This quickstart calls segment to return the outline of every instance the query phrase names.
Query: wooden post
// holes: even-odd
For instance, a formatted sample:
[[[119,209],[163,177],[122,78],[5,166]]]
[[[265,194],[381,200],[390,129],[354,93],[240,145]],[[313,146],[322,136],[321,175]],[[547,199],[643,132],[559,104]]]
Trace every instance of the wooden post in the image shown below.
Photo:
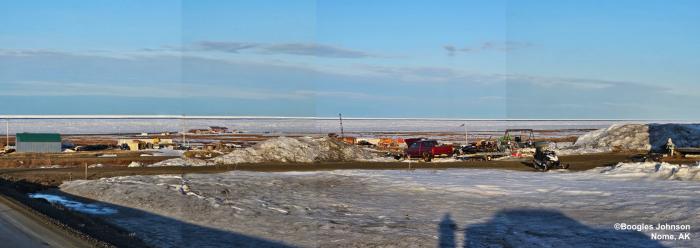
[[[86,163],[84,163],[85,167],[85,180],[89,179],[88,178],[88,164]]]

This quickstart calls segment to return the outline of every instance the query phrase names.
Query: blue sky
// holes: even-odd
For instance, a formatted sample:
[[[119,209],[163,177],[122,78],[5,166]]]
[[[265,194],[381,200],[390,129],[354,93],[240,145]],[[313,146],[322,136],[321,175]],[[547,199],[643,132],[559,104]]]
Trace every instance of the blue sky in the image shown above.
[[[2,114],[175,114],[198,115],[331,116],[339,114],[356,117],[526,118],[614,118],[691,119],[700,105],[700,69],[700,2],[691,0],[597,1],[550,0],[486,1],[219,1],[210,0],[190,1],[70,1],[66,0],[44,1],[0,1],[0,100],[3,104]]]

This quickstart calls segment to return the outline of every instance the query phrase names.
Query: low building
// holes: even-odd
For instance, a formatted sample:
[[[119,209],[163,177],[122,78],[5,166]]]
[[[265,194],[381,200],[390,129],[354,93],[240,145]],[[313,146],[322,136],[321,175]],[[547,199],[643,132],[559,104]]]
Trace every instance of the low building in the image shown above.
[[[60,153],[62,150],[62,142],[61,135],[56,133],[16,133],[16,143],[15,148],[17,152],[24,152],[47,153]]]
[[[125,148],[128,147],[128,150],[135,151],[146,149],[161,149],[166,148],[171,149],[174,147],[174,143],[172,139],[162,139],[155,137],[157,138],[141,139],[137,138],[131,139],[119,139],[117,143],[120,147],[121,146]]]
[[[217,126],[211,126],[209,127],[211,132],[214,133],[220,134],[229,132],[227,127]]]
[[[191,129],[186,133],[193,134],[201,135],[204,134],[212,134],[212,131],[208,129]]]
[[[118,140],[118,145],[123,147],[125,146],[129,148],[127,149],[133,151],[137,151],[143,149],[144,149],[144,142],[141,141],[137,139],[122,139]]]
[[[230,130],[226,127],[218,126],[210,126],[209,129],[191,129],[187,131],[187,133],[194,134],[202,135],[209,134],[222,134],[230,132],[228,131]]]

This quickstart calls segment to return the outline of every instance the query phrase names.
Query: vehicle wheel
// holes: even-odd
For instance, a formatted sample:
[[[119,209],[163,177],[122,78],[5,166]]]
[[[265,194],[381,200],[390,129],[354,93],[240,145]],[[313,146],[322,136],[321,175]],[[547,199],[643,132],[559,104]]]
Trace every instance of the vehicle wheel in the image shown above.
[[[544,164],[543,171],[547,171],[555,167],[555,164],[551,162],[545,162]]]
[[[422,157],[425,162],[430,162],[432,160],[432,156],[428,153],[423,153]]]

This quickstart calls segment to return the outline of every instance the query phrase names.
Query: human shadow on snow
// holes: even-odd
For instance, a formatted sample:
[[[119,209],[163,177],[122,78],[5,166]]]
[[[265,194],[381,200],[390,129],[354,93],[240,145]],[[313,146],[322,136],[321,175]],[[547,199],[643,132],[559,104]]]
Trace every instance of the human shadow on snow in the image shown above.
[[[662,244],[642,233],[635,231],[619,231],[612,229],[613,222],[610,229],[599,229],[587,226],[555,210],[504,210],[497,212],[489,222],[475,224],[467,226],[464,231],[464,240],[463,247],[469,248],[476,247],[631,247],[664,247]],[[438,225],[438,232],[439,238],[438,247],[443,248],[457,247],[455,236],[459,230],[449,213],[444,215],[443,219]]]

